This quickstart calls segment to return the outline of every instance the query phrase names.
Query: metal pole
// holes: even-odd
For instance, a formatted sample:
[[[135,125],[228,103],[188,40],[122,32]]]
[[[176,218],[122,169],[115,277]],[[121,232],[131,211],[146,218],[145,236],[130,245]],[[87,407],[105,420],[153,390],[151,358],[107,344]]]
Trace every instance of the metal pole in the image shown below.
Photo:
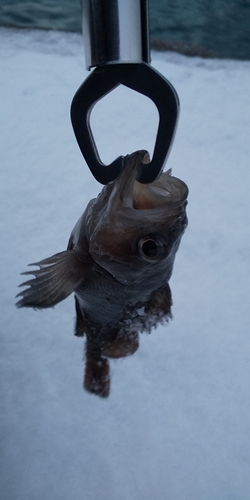
[[[150,62],[149,51],[148,7],[147,0],[82,0],[82,30],[83,34],[87,69],[94,67],[109,65],[109,64]]]

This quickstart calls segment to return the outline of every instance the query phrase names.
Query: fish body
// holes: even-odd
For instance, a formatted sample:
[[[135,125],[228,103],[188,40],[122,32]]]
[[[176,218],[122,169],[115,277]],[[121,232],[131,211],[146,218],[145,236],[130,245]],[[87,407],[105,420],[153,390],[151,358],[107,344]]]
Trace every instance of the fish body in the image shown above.
[[[162,318],[171,316],[171,293],[168,283],[172,273],[176,253],[187,224],[186,208],[188,189],[184,182],[172,176],[170,171],[164,173],[153,183],[149,185],[140,184],[136,179],[142,167],[149,162],[149,155],[143,149],[125,157],[125,166],[119,177],[115,182],[104,187],[98,197],[91,200],[70,235],[67,250],[32,265],[39,266],[39,270],[29,271],[23,274],[34,274],[34,278],[20,285],[29,287],[22,291],[17,306],[41,309],[54,306],[74,291],[76,307],[76,320],[75,335],[80,336],[87,335],[85,387],[92,392],[106,396],[109,391],[108,367],[106,357],[117,357],[134,353],[138,346],[138,331],[149,330]]]

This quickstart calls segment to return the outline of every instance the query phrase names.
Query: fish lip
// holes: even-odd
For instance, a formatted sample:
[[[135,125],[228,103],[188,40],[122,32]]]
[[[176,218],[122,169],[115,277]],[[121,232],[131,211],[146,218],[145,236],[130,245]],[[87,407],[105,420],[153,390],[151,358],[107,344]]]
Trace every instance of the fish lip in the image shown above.
[[[138,177],[139,171],[143,164],[147,164],[150,163],[150,157],[148,151],[144,150],[140,150],[125,157],[125,164],[121,174],[116,182],[116,193],[119,193],[119,198],[121,202],[123,207],[133,208],[133,194],[134,184],[137,177]]]

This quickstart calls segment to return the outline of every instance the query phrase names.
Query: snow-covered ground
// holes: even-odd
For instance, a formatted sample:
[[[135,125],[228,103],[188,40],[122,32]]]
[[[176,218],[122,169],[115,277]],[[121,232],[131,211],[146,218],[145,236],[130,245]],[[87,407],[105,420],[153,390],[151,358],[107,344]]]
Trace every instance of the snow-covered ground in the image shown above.
[[[99,192],[101,187],[92,177],[82,157],[74,136],[69,117],[69,109],[73,95],[86,76],[82,37],[74,34],[0,29],[0,33],[1,253],[1,386],[2,393],[1,426],[1,493],[4,500],[152,500],[249,500],[250,496],[250,197],[250,91],[250,62],[192,59],[172,53],[152,53],[152,65],[175,85],[181,101],[181,116],[175,141],[167,166],[173,168],[173,174],[187,182],[190,192],[188,209],[189,225],[178,253],[171,283],[174,302],[173,321],[140,339],[140,348],[134,356],[112,362],[111,396],[105,401],[82,390],[83,362],[83,341],[73,336],[74,305],[72,296],[53,310],[38,312],[31,310],[17,310],[14,305],[21,272],[27,269],[26,265],[64,249],[72,228],[89,200]],[[121,86],[94,108],[92,124],[102,160],[107,161],[140,148],[153,150],[158,114],[149,100]]]

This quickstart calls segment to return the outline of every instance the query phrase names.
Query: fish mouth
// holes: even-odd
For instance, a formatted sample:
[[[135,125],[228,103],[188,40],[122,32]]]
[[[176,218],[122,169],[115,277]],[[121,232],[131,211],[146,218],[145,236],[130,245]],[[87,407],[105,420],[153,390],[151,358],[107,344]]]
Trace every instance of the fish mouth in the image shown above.
[[[89,244],[89,252],[92,258],[99,266],[107,271],[121,283],[128,284],[142,280],[146,262],[148,270],[154,267],[152,276],[155,276],[155,268],[152,264],[154,259],[147,259],[148,253],[157,247],[157,258],[153,262],[164,266],[166,258],[171,264],[183,233],[187,225],[186,210],[188,188],[184,182],[172,176],[170,170],[160,175],[152,184],[142,184],[137,181],[141,168],[146,168],[151,161],[147,151],[141,150],[125,157],[125,165],[120,175],[116,181],[104,187],[98,198],[94,202],[90,212],[91,217],[90,222],[86,221],[87,233]],[[151,250],[145,247],[145,241],[151,246]]]
[[[116,194],[119,194],[119,199],[122,206],[139,210],[150,210],[162,207],[167,208],[179,207],[186,201],[188,194],[188,187],[183,181],[171,175],[171,169],[163,173],[153,182],[149,184],[142,184],[136,180],[143,166],[150,163],[150,154],[145,150],[141,150],[125,157],[125,166],[120,176],[116,182]]]

